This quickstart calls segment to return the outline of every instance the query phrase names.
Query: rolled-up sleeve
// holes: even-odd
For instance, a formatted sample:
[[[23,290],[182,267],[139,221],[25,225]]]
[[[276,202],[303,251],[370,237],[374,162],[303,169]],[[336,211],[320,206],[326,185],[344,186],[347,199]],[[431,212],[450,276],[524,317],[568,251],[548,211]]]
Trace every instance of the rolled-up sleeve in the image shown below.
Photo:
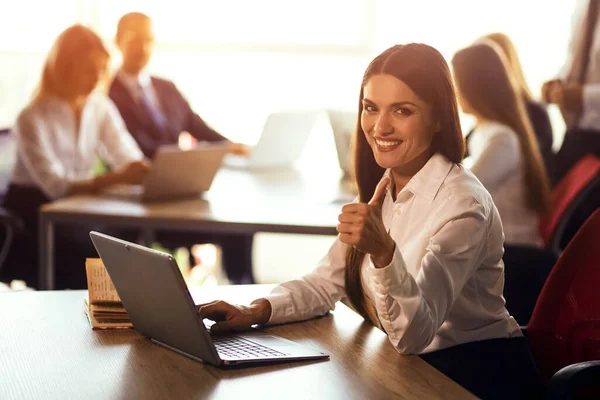
[[[64,196],[69,189],[70,185],[66,171],[62,162],[52,150],[55,147],[48,143],[50,137],[48,132],[46,123],[43,119],[37,118],[35,114],[22,113],[18,118],[14,127],[14,130],[17,143],[18,155],[31,178],[47,197],[51,199],[56,199]]]
[[[446,211],[432,226],[430,239],[416,278],[410,274],[400,251],[396,248],[392,262],[384,268],[375,268],[369,258],[369,266],[375,307],[383,327],[387,333],[390,341],[401,353],[412,354],[419,354],[431,343],[464,286],[482,261],[482,252],[489,226],[483,206],[470,196],[449,197],[442,209],[461,210],[453,214]]]
[[[304,320],[325,314],[335,308],[335,303],[345,296],[345,257],[347,250],[347,245],[336,239],[328,253],[319,263],[318,267],[311,273],[300,279],[287,282],[276,287],[269,296],[264,297],[271,303],[272,311],[268,324],[274,324]]]
[[[114,104],[109,98],[105,98],[103,105],[104,109],[102,114],[103,118],[101,125],[101,130],[99,134],[98,151],[102,159],[109,163],[111,167],[118,169],[133,161],[141,160],[144,156],[136,142],[128,131],[122,118],[118,110]]]

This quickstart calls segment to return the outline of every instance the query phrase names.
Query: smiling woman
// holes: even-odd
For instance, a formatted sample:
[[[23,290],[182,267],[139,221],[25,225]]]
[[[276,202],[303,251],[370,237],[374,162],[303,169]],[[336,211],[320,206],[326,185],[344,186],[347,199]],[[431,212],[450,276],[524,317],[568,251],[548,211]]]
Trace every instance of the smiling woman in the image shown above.
[[[391,75],[379,74],[370,78],[364,88],[363,107],[361,118],[361,126],[364,132],[368,143],[373,150],[377,164],[385,168],[396,168],[399,172],[410,167],[411,162],[419,163],[418,158],[429,158],[432,138],[435,132],[439,130],[439,122],[434,121],[431,107],[416,96],[408,86]]]
[[[416,44],[394,46],[382,53],[371,62],[364,75],[360,92],[359,111],[360,118],[355,139],[355,172],[361,204],[372,199],[385,169],[390,169],[392,194],[395,201],[396,196],[428,161],[434,153],[438,152],[454,163],[460,163],[464,153],[464,143],[457,114],[457,103],[450,73],[446,64],[439,52],[428,46]],[[370,320],[376,320],[371,309],[367,308],[360,280],[360,271],[365,254],[351,245],[347,253],[348,265],[345,284],[350,288],[348,295],[358,312]],[[409,59],[413,62],[402,62]]]
[[[385,51],[371,62],[364,75],[360,93],[359,108],[360,122],[357,127],[355,163],[361,202],[370,199],[385,168],[396,168],[406,184],[406,178],[414,175],[423,164],[434,152],[439,151],[453,162],[460,163],[464,153],[464,143],[458,117],[458,110],[450,73],[444,60],[437,51],[428,46],[413,44],[404,46],[395,46]],[[377,139],[381,141],[399,140],[403,142],[390,147],[384,147],[387,143],[373,147]],[[412,63],[399,63],[398,59],[415,57]],[[435,79],[424,79],[425,74],[431,74]],[[413,90],[404,82],[410,82]]]
[[[274,324],[302,320],[328,313],[344,297],[364,318],[385,331],[393,347],[402,354],[416,354],[481,398],[536,398],[541,388],[541,381],[517,322],[507,313],[502,296],[504,273],[502,261],[503,235],[500,218],[489,194],[473,174],[460,165],[464,150],[453,83],[448,66],[439,52],[424,44],[396,45],[376,57],[367,68],[361,86],[356,134],[355,168],[359,197],[356,202],[344,205],[339,216],[338,238],[315,271],[299,279],[281,284],[267,297],[255,301],[249,307],[217,302],[202,305],[199,311],[202,316],[218,321],[212,328],[215,333],[247,329],[253,324]]]

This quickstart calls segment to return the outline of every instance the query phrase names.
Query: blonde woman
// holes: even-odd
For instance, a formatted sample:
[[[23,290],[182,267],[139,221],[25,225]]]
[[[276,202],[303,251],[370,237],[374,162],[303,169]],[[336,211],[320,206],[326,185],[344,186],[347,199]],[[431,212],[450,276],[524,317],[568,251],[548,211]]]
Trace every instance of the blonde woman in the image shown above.
[[[323,315],[333,309],[338,300],[346,298],[365,319],[382,328],[389,336],[390,348],[402,354],[418,354],[426,361],[481,398],[535,398],[539,385],[539,377],[517,323],[507,312],[502,295],[504,273],[502,261],[502,227],[498,213],[489,194],[473,174],[461,165],[464,149],[453,82],[447,64],[439,52],[425,44],[412,44],[393,46],[375,58],[368,67],[361,83],[355,139],[355,173],[359,195],[356,202],[343,206],[339,217],[338,238],[315,271],[305,277],[279,285],[270,295],[247,306],[237,306],[220,301],[198,306],[200,315],[218,321],[211,327],[214,333],[243,330],[254,324],[273,324],[297,321]]]
[[[464,112],[472,115],[477,119],[476,127],[472,133],[468,144],[470,155],[473,159],[472,171],[489,191],[498,209],[503,224],[506,244],[541,246],[541,239],[537,225],[538,218],[547,211],[549,200],[549,188],[548,179],[531,125],[527,116],[524,102],[517,85],[509,72],[502,50],[494,42],[483,40],[471,46],[461,50],[454,55],[452,62],[460,102]]]
[[[52,200],[71,195],[96,192],[110,185],[118,183],[140,183],[148,168],[136,143],[129,134],[114,104],[103,94],[95,90],[106,73],[109,55],[100,38],[92,30],[80,25],[74,25],[62,32],[53,45],[47,57],[40,82],[32,100],[20,113],[13,128],[17,144],[16,160],[4,205],[25,220],[27,232],[21,244],[21,252],[33,256],[38,248],[37,235],[38,208],[43,204]],[[35,287],[37,283],[37,264],[34,256],[29,261],[2,271],[0,278],[6,280],[16,278],[25,279],[28,284]],[[66,263],[57,263],[57,286],[64,284],[70,287],[80,287],[85,285],[84,258],[77,258],[78,267],[65,271],[59,269]],[[93,177],[93,168],[98,155],[108,163],[114,171],[98,177]],[[77,238],[89,246],[89,240],[74,235],[66,234],[63,244]],[[76,254],[79,246],[69,246],[69,253]]]
[[[532,126],[543,161],[547,172],[550,178],[553,178],[554,158],[554,154],[552,150],[553,138],[552,128],[547,110],[544,104],[535,101],[524,76],[522,67],[515,47],[512,41],[506,34],[497,32],[486,35],[482,38],[490,40],[497,44],[502,50],[505,56],[509,67],[509,71],[512,75],[517,86],[518,92],[525,104],[527,115]]]

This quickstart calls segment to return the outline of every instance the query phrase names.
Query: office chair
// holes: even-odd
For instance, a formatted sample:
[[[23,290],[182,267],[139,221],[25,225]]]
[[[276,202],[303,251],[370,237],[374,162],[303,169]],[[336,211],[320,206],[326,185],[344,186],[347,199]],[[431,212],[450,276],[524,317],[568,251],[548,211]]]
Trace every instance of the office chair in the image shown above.
[[[583,392],[583,397],[589,399],[597,399],[600,394],[598,390],[585,390],[586,387],[596,384],[600,378],[600,361],[591,361],[589,362],[583,362],[567,366],[558,371],[553,377],[548,387],[548,400],[564,400],[577,399],[579,391]]]
[[[15,235],[23,232],[24,228],[23,221],[8,210],[0,206],[0,224],[3,229],[1,234],[0,232],[0,269],[1,269],[7,257]]]
[[[549,391],[559,390],[566,396],[573,396],[580,385],[592,384],[598,385],[600,381],[600,325],[600,247],[598,239],[600,235],[600,210],[596,210],[585,223],[567,246],[549,275],[536,304],[530,322],[524,330],[529,339],[531,350],[542,375],[549,383]]]
[[[505,250],[503,258],[505,269],[504,297],[506,302],[506,308],[519,324],[524,326],[528,324],[539,296],[544,285],[558,258],[554,253],[546,249],[529,246],[515,245],[505,245]]]
[[[14,140],[10,135],[10,130],[3,127],[0,131],[0,160],[4,161],[0,174],[0,270],[1,270],[8,256],[10,249],[14,242],[15,236],[24,232],[24,223],[22,219],[2,206],[10,173],[10,168],[12,168],[12,162],[14,159]]]
[[[585,221],[600,205],[600,158],[589,154],[577,162],[577,163],[558,183],[552,191],[551,195],[552,206],[548,217],[540,221],[539,226],[540,232],[546,248],[553,251],[558,257],[573,236]]]

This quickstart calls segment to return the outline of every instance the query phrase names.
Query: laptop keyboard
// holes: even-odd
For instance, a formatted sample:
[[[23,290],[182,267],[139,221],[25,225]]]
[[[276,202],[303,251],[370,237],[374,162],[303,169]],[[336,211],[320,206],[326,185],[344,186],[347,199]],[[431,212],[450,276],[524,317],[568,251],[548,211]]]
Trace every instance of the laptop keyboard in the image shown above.
[[[233,359],[250,359],[254,358],[258,359],[269,358],[289,355],[273,349],[245,339],[241,337],[233,336],[222,337],[214,336],[212,338],[217,351],[222,358]]]

